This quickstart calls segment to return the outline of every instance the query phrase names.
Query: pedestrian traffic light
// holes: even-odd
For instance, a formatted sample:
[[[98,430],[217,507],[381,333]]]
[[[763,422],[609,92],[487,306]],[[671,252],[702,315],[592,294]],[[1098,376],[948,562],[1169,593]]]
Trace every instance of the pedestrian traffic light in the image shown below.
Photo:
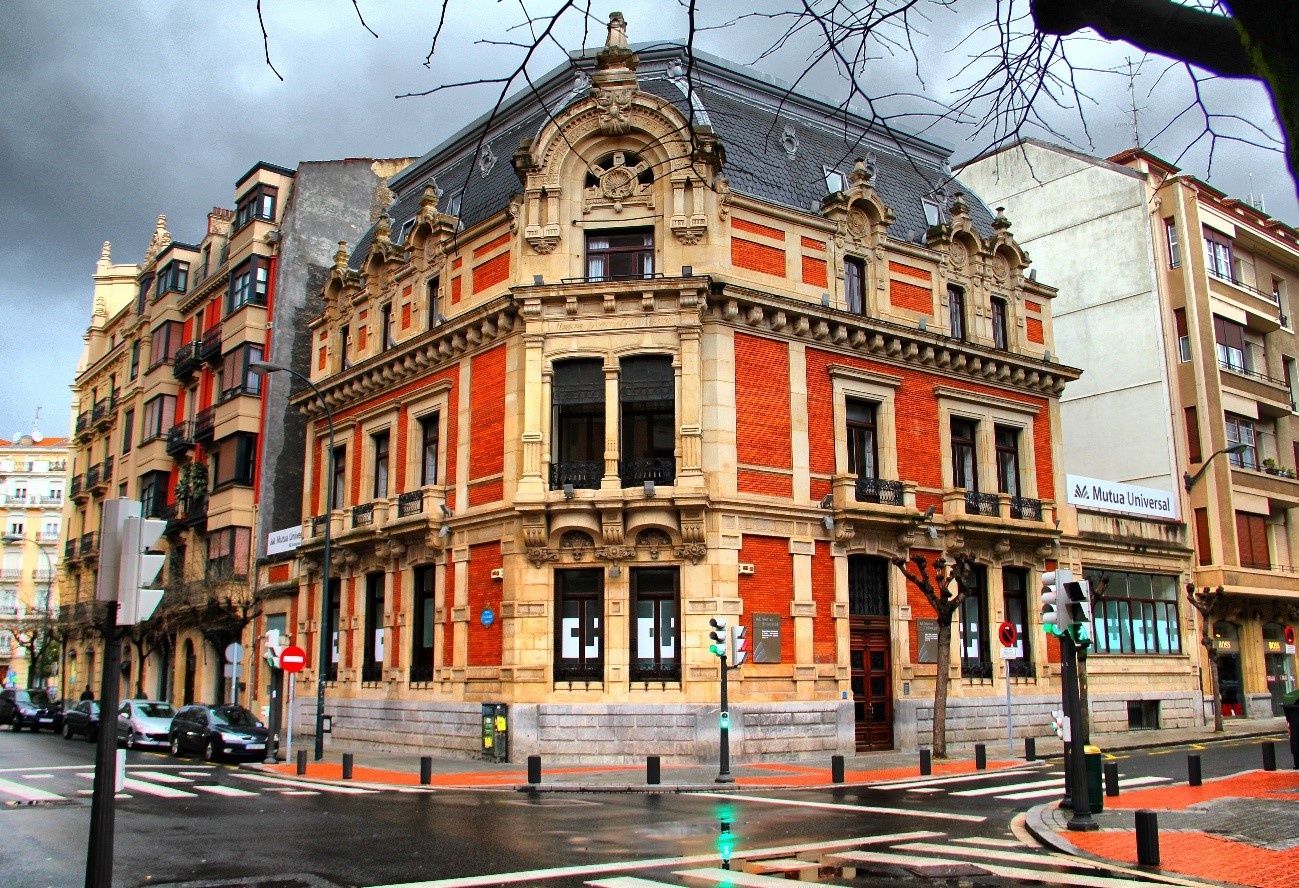
[[[1063,710],[1055,710],[1050,715],[1053,730],[1057,737],[1063,741],[1070,742],[1071,738],[1070,733],[1070,720],[1065,714]]]
[[[1073,575],[1067,568],[1048,572],[1042,574],[1041,607],[1041,619],[1044,631],[1059,637],[1063,633],[1067,620],[1062,612],[1063,602],[1060,598],[1061,587],[1073,581]]]
[[[1085,627],[1090,626],[1092,619],[1092,607],[1090,582],[1084,578],[1065,584],[1069,607],[1069,617],[1072,625]]]
[[[728,620],[723,617],[712,617],[709,622],[712,629],[709,634],[711,642],[709,648],[710,652],[719,657],[725,658],[727,654],[728,638]]]
[[[163,589],[149,588],[161,571],[167,555],[150,551],[166,530],[166,521],[129,516],[123,519],[121,527],[121,540],[117,598],[119,605],[117,620],[118,625],[131,625],[146,620],[153,614],[163,595]]]
[[[733,666],[741,666],[747,658],[748,653],[747,646],[747,628],[743,625],[738,623],[730,627],[731,638],[730,653],[730,661]]]

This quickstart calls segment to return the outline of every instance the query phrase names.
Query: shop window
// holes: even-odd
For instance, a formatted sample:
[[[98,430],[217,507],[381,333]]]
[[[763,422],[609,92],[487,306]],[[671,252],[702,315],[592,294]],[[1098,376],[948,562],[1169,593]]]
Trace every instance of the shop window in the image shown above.
[[[603,681],[603,571],[599,569],[577,570],[559,570],[555,572],[556,605],[554,682]]]
[[[324,677],[326,681],[337,681],[340,656],[341,581],[339,578],[332,578],[328,580],[326,612],[328,616],[325,629],[330,642],[330,659],[325,671]]]
[[[605,381],[602,361],[598,359],[579,359],[557,362],[554,367],[552,390],[552,462],[550,468],[550,488],[557,490],[567,485],[581,489],[597,489],[604,472],[605,416]]]
[[[680,609],[679,574],[677,568],[633,568],[630,573],[632,623],[631,628],[629,677],[632,682],[680,682],[681,676],[679,613]]]
[[[1010,623],[1016,628],[1016,644],[1013,650],[1013,656],[1008,660],[1011,677],[1030,678],[1035,676],[1035,669],[1032,661],[1027,572],[1018,568],[1005,568],[1002,574],[1004,617],[1005,621]]]
[[[432,564],[416,567],[414,577],[414,593],[411,634],[411,658],[408,678],[411,683],[431,681],[433,677],[435,612],[435,588],[436,568]]]

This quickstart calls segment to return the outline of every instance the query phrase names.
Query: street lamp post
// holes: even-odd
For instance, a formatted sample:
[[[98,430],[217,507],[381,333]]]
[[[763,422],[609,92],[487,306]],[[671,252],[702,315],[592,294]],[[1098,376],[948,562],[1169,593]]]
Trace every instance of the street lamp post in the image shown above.
[[[331,536],[332,513],[334,508],[332,478],[325,477],[326,491],[326,508],[323,553],[323,577],[321,595],[321,613],[319,641],[314,759],[319,762],[324,756],[324,707],[326,676],[326,666],[330,652],[330,641],[325,630],[329,624],[330,602]],[[309,386],[320,402],[325,412],[328,426],[328,459],[331,463],[334,458],[334,441],[335,429],[331,410],[322,392],[307,376],[290,368],[265,361],[253,361],[249,363],[249,370],[262,378],[273,372],[285,372],[299,379]]]
[[[50,610],[52,603],[52,586],[54,575],[53,563],[48,552],[35,539],[15,534],[6,534],[1,539],[6,543],[33,543],[44,557],[47,565],[46,596],[42,610],[41,635],[42,643],[38,650],[33,650],[33,662],[29,663],[28,686],[33,688],[32,679],[34,670],[39,669],[42,683],[49,679],[42,661],[46,658],[51,632]]]
[[[1222,454],[1238,455],[1249,448],[1248,443],[1239,443],[1216,451],[1207,459],[1195,473],[1185,472],[1183,477],[1184,489],[1189,493],[1193,486],[1208,469],[1213,459]]]

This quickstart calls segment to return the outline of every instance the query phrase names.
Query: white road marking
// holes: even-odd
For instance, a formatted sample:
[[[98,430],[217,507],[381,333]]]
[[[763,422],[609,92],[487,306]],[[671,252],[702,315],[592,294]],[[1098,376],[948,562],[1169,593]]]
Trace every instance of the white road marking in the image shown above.
[[[239,772],[232,775],[238,778],[275,785],[287,786],[296,788],[304,785],[302,782],[265,776],[263,775]],[[375,790],[324,784],[310,784],[318,791],[346,794],[363,794],[377,792]]]
[[[1004,866],[991,863],[982,863],[978,865],[991,874],[1009,878],[1083,888],[1131,888],[1135,884],[1141,884],[1132,879],[1098,876],[1087,874],[1072,874]]]
[[[34,780],[41,779],[52,779],[55,775],[47,773],[41,773],[37,774],[24,774],[21,776],[25,779],[30,779]]]
[[[165,798],[192,798],[197,797],[196,793],[175,789],[171,787],[147,782],[128,777],[122,782],[125,788],[150,795]]]
[[[623,876],[604,880],[589,881],[584,884],[595,888],[668,888],[665,883],[636,877]]]
[[[48,766],[43,769],[49,771],[68,770],[75,770],[84,767],[84,765],[79,765],[53,766]],[[30,766],[26,767],[8,768],[0,768],[0,773],[12,773],[30,770]]]
[[[192,779],[165,773],[160,771],[148,770],[137,770],[130,773],[138,777],[143,777],[156,782],[171,784],[184,784],[193,783]]]
[[[61,800],[65,797],[47,791],[6,780],[0,778],[0,791],[12,795],[26,801],[48,801]]]
[[[193,788],[198,791],[220,796],[229,797],[239,797],[258,796],[259,794],[255,792],[240,789],[221,785],[197,785]]]
[[[1011,800],[1019,800],[1046,797],[1059,793],[1064,788],[1061,782],[1051,789],[1021,792],[1004,795],[998,797]],[[1120,787],[1130,787],[1172,782],[1172,778],[1147,776],[1120,780]]]
[[[1016,776],[1039,772],[1040,768],[1032,766],[1017,766],[1019,767],[935,777],[905,778],[868,784],[873,789],[907,789],[918,787],[942,785],[989,780],[1007,776]]]
[[[1097,865],[1080,858],[1070,858],[1067,862],[1049,855],[1010,851],[1003,849],[992,849],[972,847],[958,847],[925,842],[916,842],[894,846],[897,850],[954,854],[975,859],[1014,863],[1026,863],[1040,865],[1062,865],[1084,869],[1100,869]]]
[[[924,794],[931,794],[940,793],[944,791],[941,787],[919,787],[907,790],[909,793]]]
[[[849,862],[872,863],[882,863],[900,866],[917,867],[950,866],[979,866],[967,861],[931,856],[919,856],[886,852],[862,851],[850,851],[829,855],[830,858]]]
[[[186,770],[181,770],[177,772],[182,776],[195,777],[209,777],[213,771],[211,769],[206,771]]]
[[[486,886],[561,878],[580,878],[584,876],[642,869],[652,869],[713,863],[719,859],[716,854],[688,856],[563,867],[449,879],[393,884],[374,888],[480,888]],[[920,838],[943,837],[943,833],[923,831],[885,836],[875,836],[738,851],[733,855],[732,860],[791,856],[806,852],[817,853],[910,837]],[[729,800],[737,797],[728,795]]]
[[[322,794],[316,791],[292,790],[278,790],[276,791],[283,795],[294,796],[317,796]]]
[[[696,869],[674,871],[674,874],[684,878],[717,883],[738,888],[789,888],[791,881],[783,877],[775,877],[717,868],[700,868]],[[799,884],[799,880],[794,880],[792,884]]]
[[[699,797],[708,797],[724,799],[735,802],[750,802],[828,810],[835,810],[856,813],[875,813],[896,815],[910,817],[978,823],[986,821],[986,817],[979,815],[958,814],[954,813],[871,806],[801,801],[736,794],[704,793],[695,794]]]
[[[1026,847],[1023,842],[1012,839],[1007,839],[975,837],[953,839],[953,842],[961,844],[975,845],[992,847],[1015,848],[1021,848]]]
[[[960,797],[972,797],[994,795],[1020,790],[1039,789],[1043,787],[1053,787],[1058,788],[1063,785],[1063,781],[1057,778],[1052,779],[1010,784],[994,787],[983,787],[974,789],[955,791],[949,794]]]

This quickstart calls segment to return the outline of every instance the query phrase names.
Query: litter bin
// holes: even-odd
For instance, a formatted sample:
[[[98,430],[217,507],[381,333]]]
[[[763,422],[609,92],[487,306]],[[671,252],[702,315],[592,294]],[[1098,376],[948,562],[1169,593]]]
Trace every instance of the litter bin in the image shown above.
[[[1102,813],[1104,806],[1104,798],[1102,774],[1103,770],[1101,750],[1097,746],[1088,745],[1084,747],[1088,797],[1089,806],[1091,813]]]
[[[481,707],[482,735],[482,756],[484,760],[500,762],[508,761],[508,735],[507,704],[483,703]]]
[[[1299,768],[1299,702],[1292,701],[1291,697],[1299,697],[1299,693],[1286,696],[1287,701],[1282,708],[1288,723],[1289,735],[1289,745],[1292,758],[1292,764],[1293,768]]]

